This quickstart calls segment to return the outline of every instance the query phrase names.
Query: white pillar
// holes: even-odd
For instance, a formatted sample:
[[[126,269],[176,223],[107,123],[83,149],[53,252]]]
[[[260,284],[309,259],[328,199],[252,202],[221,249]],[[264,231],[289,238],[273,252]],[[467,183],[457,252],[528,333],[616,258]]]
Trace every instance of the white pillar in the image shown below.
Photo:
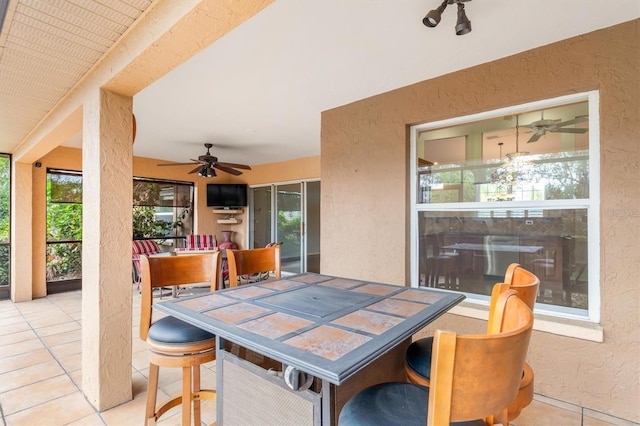
[[[131,246],[132,236],[132,98],[119,95],[101,89],[96,91],[84,102],[83,117],[83,247],[82,254],[83,276],[82,301],[82,389],[88,399],[98,410],[102,411],[132,399],[132,373],[131,369],[132,319]]]
[[[24,163],[14,162],[12,166],[11,193],[11,254],[10,259],[11,301],[19,302],[32,300],[33,291],[32,286],[32,273],[33,269],[32,260],[32,169],[32,163]]]

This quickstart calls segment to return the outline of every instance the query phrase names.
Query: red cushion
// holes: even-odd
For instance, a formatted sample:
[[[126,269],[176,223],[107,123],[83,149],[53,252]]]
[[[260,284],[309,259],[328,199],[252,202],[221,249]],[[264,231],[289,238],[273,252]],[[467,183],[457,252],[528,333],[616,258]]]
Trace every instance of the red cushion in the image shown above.
[[[186,237],[185,250],[214,250],[217,246],[217,240],[215,235],[207,234],[193,234]]]
[[[132,246],[132,254],[154,254],[162,252],[159,247],[155,241],[151,240],[134,240]]]

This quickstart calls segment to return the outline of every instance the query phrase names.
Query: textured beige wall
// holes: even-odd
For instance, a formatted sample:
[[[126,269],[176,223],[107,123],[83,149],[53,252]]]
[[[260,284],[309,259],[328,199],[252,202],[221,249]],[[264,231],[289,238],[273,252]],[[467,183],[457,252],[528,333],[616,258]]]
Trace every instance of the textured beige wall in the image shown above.
[[[132,170],[132,98],[96,89],[95,94],[87,99],[83,111],[83,201],[82,284],[82,389],[89,402],[100,411],[108,409],[131,399],[132,307],[131,266],[132,212],[131,208],[132,192],[131,178]]]
[[[406,87],[325,112],[322,116],[322,269],[323,273],[403,284],[409,283],[409,225],[408,126],[589,90],[600,89],[601,149],[601,306],[604,343],[586,341],[535,331],[528,358],[536,373],[535,392],[616,416],[639,422],[640,368],[640,296],[637,278],[640,267],[640,242],[637,236],[640,217],[640,172],[640,90],[639,85],[640,39],[636,20]],[[447,314],[434,325],[456,330],[480,332],[484,328],[481,321]]]
[[[25,244],[12,244],[10,264],[11,278],[11,300],[15,302],[27,301],[32,299],[33,292],[31,287],[18,285],[22,282],[29,282],[33,271],[30,263],[32,246],[31,241],[32,231],[31,226],[32,212],[29,208],[32,199],[31,192],[32,182],[31,165],[27,163],[19,163],[15,162],[12,167],[11,216],[11,242],[18,241],[25,238]]]

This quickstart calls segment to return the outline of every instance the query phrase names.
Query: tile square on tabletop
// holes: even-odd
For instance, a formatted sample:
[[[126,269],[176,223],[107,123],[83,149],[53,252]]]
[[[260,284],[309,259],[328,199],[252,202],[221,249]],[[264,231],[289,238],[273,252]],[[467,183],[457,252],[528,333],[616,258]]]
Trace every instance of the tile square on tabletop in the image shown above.
[[[213,295],[202,296],[184,300],[183,301],[175,302],[175,304],[189,309],[198,311],[206,309],[212,309],[217,308],[235,303],[239,303],[236,300],[226,297],[220,295],[212,294]]]
[[[305,283],[317,283],[325,281],[326,281],[331,278],[326,276],[315,274],[305,274],[307,275],[303,275],[292,277],[291,280],[297,281]]]
[[[410,289],[406,290],[391,297],[397,299],[409,300],[431,304],[435,303],[441,300],[445,295],[441,293],[433,292],[428,290]]]
[[[335,361],[372,339],[366,336],[325,325],[323,325],[286,340],[284,343],[294,347],[330,360]]]
[[[266,294],[271,294],[274,292],[268,289],[256,286],[249,286],[245,285],[236,288],[225,292],[225,296],[229,296],[234,297],[240,299],[248,299],[257,297],[262,296]]]
[[[235,323],[250,318],[262,315],[271,312],[270,310],[249,304],[245,303],[240,303],[229,306],[220,308],[205,312],[206,315],[227,323]]]
[[[381,334],[398,324],[404,321],[404,319],[388,315],[362,310],[360,310],[339,318],[331,322],[333,324],[339,325],[377,335]]]
[[[342,289],[350,289],[357,286],[362,284],[364,282],[360,281],[352,280],[340,278],[335,278],[328,281],[323,282],[319,285]]]
[[[427,307],[427,305],[406,301],[390,298],[392,299],[386,299],[368,306],[367,309],[377,311],[408,317],[414,315]]]
[[[271,281],[267,281],[259,285],[260,287],[267,288],[273,290],[286,290],[299,287],[304,285],[303,283],[287,280],[281,279],[283,280]]]
[[[274,310],[283,309],[302,314],[322,318],[371,299],[373,296],[348,291],[325,286],[310,286],[285,292],[279,293],[266,297],[260,299],[256,302]]]
[[[238,327],[263,336],[275,339],[314,324],[314,322],[289,315],[281,313],[275,313],[273,314],[258,318],[244,323],[238,326]]]
[[[394,292],[399,290],[399,287],[392,286],[379,284],[367,284],[360,287],[354,289],[351,291],[371,294],[380,295],[386,295]]]

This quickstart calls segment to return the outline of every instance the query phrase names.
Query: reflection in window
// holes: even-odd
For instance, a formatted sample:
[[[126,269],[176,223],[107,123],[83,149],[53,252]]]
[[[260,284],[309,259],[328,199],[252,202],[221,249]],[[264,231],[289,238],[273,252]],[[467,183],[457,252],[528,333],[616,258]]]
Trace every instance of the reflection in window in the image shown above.
[[[511,113],[482,114],[483,119],[451,120],[451,125],[415,125],[416,193],[414,229],[417,235],[415,267],[419,273],[413,275],[419,285],[445,288],[465,292],[471,297],[487,300],[493,284],[501,280],[509,263],[516,262],[538,275],[541,281],[538,303],[547,305],[547,309],[587,316],[589,308],[587,251],[589,214],[594,202],[590,197],[590,158],[589,143],[590,127],[588,94],[574,96],[564,104],[554,101],[550,107],[513,108]],[[525,165],[509,161],[515,158],[523,159]]]

